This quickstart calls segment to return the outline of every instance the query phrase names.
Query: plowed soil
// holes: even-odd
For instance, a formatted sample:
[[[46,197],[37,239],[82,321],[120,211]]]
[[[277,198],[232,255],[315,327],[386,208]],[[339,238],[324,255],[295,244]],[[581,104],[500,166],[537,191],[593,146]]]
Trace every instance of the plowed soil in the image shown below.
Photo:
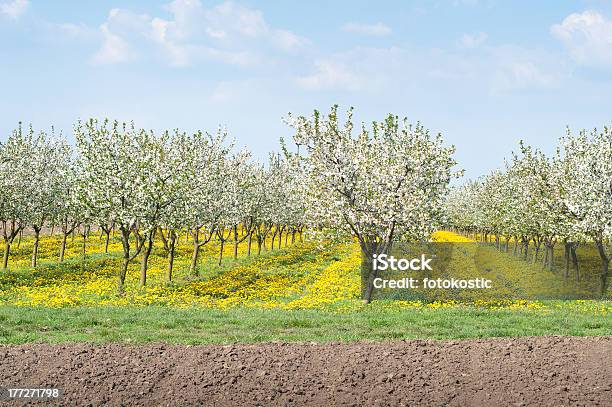
[[[63,397],[52,405],[190,406],[194,405],[243,406],[293,405],[336,406],[572,406],[612,406],[612,337],[579,338],[575,337],[517,338],[450,341],[413,340],[377,343],[366,342],[314,344],[309,343],[291,344],[283,343],[189,346],[157,344],[138,346],[115,344],[80,344],[0,346],[0,387],[57,387],[63,390]]]

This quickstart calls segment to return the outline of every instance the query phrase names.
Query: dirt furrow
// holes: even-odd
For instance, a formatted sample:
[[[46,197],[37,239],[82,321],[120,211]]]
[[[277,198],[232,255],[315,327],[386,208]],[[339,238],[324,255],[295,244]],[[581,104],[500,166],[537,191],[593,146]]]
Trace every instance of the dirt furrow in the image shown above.
[[[531,337],[452,341],[415,340],[375,343],[279,343],[193,346],[157,344],[138,346],[115,344],[77,344],[0,346],[0,387],[57,387],[63,390],[63,398],[56,405],[183,405],[262,406],[272,405],[359,406],[363,405],[450,406],[523,406],[612,405],[612,337]]]

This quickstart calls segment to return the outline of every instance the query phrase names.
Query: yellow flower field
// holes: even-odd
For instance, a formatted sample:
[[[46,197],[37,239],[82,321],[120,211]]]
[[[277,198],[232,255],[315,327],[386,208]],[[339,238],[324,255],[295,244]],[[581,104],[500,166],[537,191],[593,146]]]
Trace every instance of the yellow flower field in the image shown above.
[[[150,259],[147,287],[138,289],[139,258],[129,268],[124,296],[117,296],[117,271],[119,267],[120,242],[116,239],[112,240],[109,254],[104,254],[104,241],[92,235],[86,243],[87,254],[83,259],[80,239],[69,240],[66,263],[60,264],[56,260],[60,239],[55,237],[44,237],[41,243],[39,268],[33,269],[28,266],[31,242],[26,238],[11,256],[11,269],[0,273],[0,304],[35,307],[110,306],[147,306],[152,305],[182,308],[196,307],[222,309],[234,307],[292,309],[323,309],[335,312],[342,312],[361,309],[365,306],[360,299],[360,251],[357,244],[343,243],[331,243],[323,245],[308,241],[270,250],[270,241],[260,256],[256,255],[256,246],[252,246],[252,254],[247,256],[247,243],[239,244],[238,259],[233,259],[233,248],[231,244],[225,246],[223,266],[216,265],[219,246],[212,242],[201,249],[200,278],[188,275],[189,262],[192,246],[182,235],[176,252],[175,277],[170,284],[165,281],[167,262],[161,244],[157,244]],[[557,307],[567,307],[575,310],[600,314],[609,312],[611,306],[605,302],[585,301],[542,302],[518,300],[480,301],[470,304],[484,307],[545,311]],[[387,310],[402,310],[412,308],[435,308],[462,307],[467,305],[450,300],[427,303],[420,301],[379,301],[369,306]],[[468,238],[449,232],[441,231],[433,234],[431,240],[437,242],[470,242]]]

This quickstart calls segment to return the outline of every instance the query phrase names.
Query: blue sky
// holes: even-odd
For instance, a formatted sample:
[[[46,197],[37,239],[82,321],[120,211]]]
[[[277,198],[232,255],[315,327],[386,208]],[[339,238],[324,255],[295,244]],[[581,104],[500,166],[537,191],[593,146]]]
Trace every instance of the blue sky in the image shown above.
[[[260,159],[278,148],[278,138],[292,135],[281,119],[287,112],[310,113],[314,107],[325,111],[334,103],[355,107],[357,121],[379,119],[390,112],[419,121],[457,146],[457,158],[469,177],[475,177],[501,165],[521,139],[552,152],[566,125],[575,128],[601,127],[612,122],[612,1],[509,1],[481,0],[381,1],[209,1],[205,0],[145,1],[72,1],[0,0],[0,139],[4,140],[19,121],[32,122],[36,129],[60,128],[69,137],[76,118],[105,117],[134,121],[140,126],[156,129],[172,128],[212,130],[225,124],[240,145],[245,145]]]

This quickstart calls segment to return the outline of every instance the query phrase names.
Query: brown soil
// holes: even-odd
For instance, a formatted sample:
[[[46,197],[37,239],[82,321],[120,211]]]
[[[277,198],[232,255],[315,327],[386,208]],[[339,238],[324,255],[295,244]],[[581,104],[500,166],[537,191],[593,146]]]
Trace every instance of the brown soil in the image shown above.
[[[474,406],[527,406],[612,405],[612,337],[579,338],[573,337],[537,337],[454,341],[435,341],[415,340],[380,343],[284,344],[182,346],[155,344],[142,346],[81,344],[0,346],[0,387],[60,387],[64,392],[61,405],[157,405],[180,406],[201,405],[237,406],[298,405],[331,406],[339,405]]]

